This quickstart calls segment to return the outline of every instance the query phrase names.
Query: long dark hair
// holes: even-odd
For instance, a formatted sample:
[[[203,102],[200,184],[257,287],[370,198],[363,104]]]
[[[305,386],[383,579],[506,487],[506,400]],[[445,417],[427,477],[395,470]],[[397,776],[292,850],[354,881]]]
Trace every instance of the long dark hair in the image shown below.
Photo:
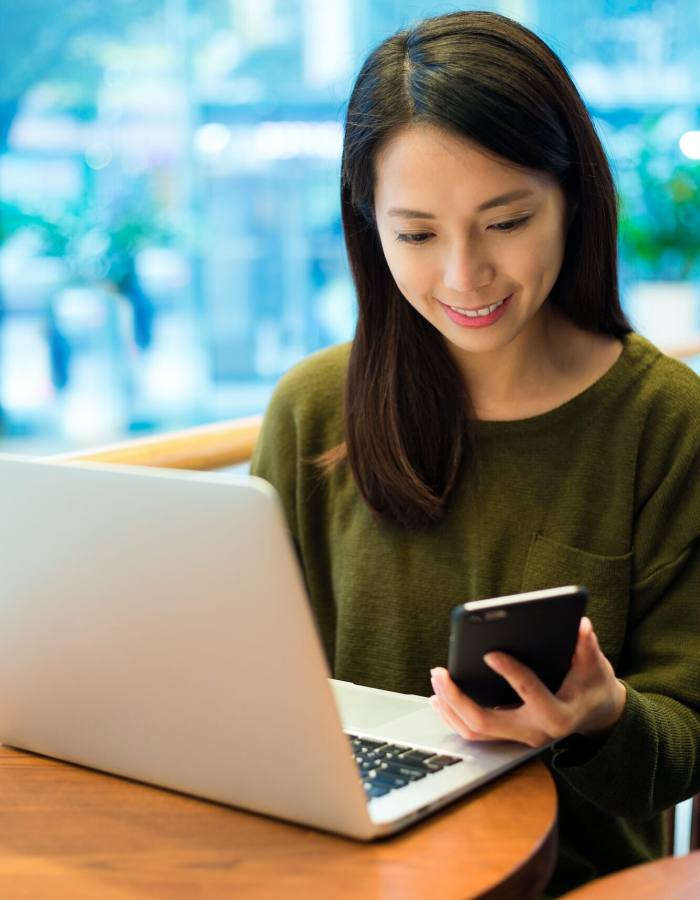
[[[428,123],[444,128],[519,166],[552,174],[565,193],[569,217],[563,265],[549,298],[576,324],[589,331],[620,337],[631,330],[619,303],[617,271],[617,213],[615,188],[607,160],[583,102],[560,59],[534,33],[504,16],[483,12],[460,12],[428,19],[387,39],[368,56],[356,80],[347,109],[342,165],[341,205],[345,240],[360,310],[349,362],[345,393],[345,444],[323,455],[320,462],[329,469],[346,455],[361,494],[375,514],[405,525],[426,524],[441,517],[466,457],[474,461],[474,431],[466,387],[439,334],[401,295],[385,262],[375,222],[373,197],[376,153],[397,130],[411,123]]]

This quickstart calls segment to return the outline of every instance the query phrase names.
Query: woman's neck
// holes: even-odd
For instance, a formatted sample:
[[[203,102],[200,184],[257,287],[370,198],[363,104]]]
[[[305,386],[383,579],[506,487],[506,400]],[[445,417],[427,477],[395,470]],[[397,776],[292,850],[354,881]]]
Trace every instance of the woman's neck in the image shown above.
[[[455,353],[455,358],[469,390],[473,415],[480,420],[517,420],[545,413],[568,401],[596,382],[616,361],[622,349],[620,341],[605,335],[584,331],[552,306],[546,306],[527,328],[506,346],[492,353]]]

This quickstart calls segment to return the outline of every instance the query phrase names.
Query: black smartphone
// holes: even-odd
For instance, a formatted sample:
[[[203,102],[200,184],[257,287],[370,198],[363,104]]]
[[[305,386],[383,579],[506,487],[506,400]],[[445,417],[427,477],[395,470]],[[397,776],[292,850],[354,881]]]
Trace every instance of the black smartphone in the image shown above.
[[[581,586],[566,586],[468,602],[452,610],[448,665],[449,674],[462,691],[479,704],[487,707],[520,705],[522,700],[506,681],[484,663],[483,656],[490,651],[501,651],[509,654],[533,670],[552,692],[556,693],[568,672],[577,641],[580,619],[584,612],[588,595],[586,588]]]

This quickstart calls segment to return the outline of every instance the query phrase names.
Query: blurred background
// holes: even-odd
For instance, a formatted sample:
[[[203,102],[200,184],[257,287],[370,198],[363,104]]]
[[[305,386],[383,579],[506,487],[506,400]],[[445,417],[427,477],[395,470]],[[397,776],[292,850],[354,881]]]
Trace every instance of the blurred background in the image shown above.
[[[355,308],[341,237],[338,200],[342,121],[347,93],[366,53],[386,35],[422,17],[463,8],[465,4],[385,0],[70,0],[0,0],[0,451],[39,454],[108,443],[130,437],[261,412],[279,375],[301,357],[323,346],[352,338]],[[474,6],[507,14],[535,30],[559,53],[584,96],[611,160],[621,198],[620,242],[624,304],[638,330],[668,348],[700,332],[700,18],[697,0],[502,0]]]

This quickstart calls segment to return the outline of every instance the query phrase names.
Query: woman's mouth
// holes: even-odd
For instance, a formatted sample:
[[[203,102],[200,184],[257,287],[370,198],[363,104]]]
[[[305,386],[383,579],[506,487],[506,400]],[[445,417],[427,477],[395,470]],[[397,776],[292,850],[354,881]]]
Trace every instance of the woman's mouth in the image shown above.
[[[512,294],[502,300],[479,308],[469,309],[448,305],[438,301],[452,321],[464,327],[475,328],[485,327],[494,324],[504,313],[508,306],[513,295]]]

